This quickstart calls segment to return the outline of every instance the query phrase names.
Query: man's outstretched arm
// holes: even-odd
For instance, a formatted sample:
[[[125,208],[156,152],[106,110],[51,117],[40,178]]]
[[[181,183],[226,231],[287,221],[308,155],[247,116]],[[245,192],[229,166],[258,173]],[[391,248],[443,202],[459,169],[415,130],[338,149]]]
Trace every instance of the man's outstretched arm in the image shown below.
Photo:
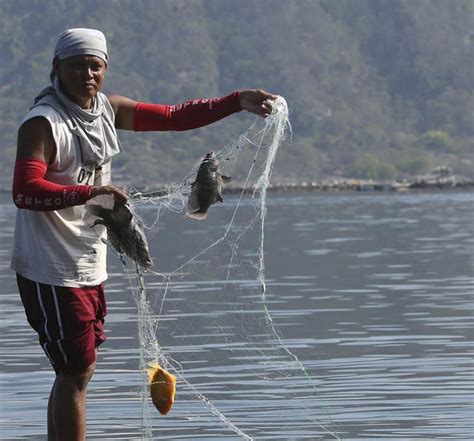
[[[272,111],[271,100],[275,100],[276,96],[259,89],[249,89],[234,92],[226,96],[220,97],[190,100],[180,104],[175,105],[155,104],[138,102],[122,96],[114,95],[108,97],[116,116],[115,126],[120,129],[140,131],[165,131],[169,130],[180,131],[189,130],[205,126],[217,121],[241,110],[245,110],[266,118]]]

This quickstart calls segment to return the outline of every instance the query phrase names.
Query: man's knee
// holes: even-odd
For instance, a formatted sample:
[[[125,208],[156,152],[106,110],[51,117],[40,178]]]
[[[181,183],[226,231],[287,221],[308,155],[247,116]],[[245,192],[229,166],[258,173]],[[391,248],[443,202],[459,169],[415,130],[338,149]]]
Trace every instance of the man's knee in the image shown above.
[[[85,390],[94,372],[96,363],[94,362],[84,370],[80,371],[76,373],[58,373],[56,378],[58,382],[62,384],[66,384],[80,391]]]

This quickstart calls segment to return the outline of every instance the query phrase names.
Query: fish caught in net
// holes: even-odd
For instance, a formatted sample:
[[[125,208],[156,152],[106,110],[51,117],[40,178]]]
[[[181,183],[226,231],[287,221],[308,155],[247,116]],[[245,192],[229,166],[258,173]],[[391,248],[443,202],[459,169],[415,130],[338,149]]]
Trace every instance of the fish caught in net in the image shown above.
[[[89,200],[86,204],[86,210],[90,218],[95,220],[91,226],[93,228],[101,224],[106,227],[108,240],[112,246],[119,255],[126,255],[144,269],[147,269],[154,265],[150,255],[149,248],[140,218],[133,215],[129,205],[116,201],[113,195],[100,195]]]
[[[165,370],[159,365],[156,363],[150,363],[147,370],[150,387],[150,394],[153,403],[157,409],[162,415],[166,415],[170,411],[174,401],[176,386],[176,377]]]
[[[210,206],[218,201],[223,203],[222,192],[222,182],[229,182],[232,178],[222,175],[219,169],[219,165],[215,153],[211,151],[205,156],[200,165],[197,173],[196,180],[192,183],[191,190],[188,200],[186,216],[193,219],[202,220],[206,219],[208,210]]]
[[[163,418],[167,420],[167,427],[189,427],[189,433],[200,434],[196,439],[211,439],[219,436],[239,439],[341,439],[319,395],[316,383],[295,354],[288,348],[271,315],[272,299],[266,285],[264,246],[267,189],[278,149],[287,139],[291,131],[286,101],[280,97],[273,104],[274,109],[269,118],[257,120],[233,142],[204,155],[181,181],[159,192],[137,193],[131,197],[130,208],[147,226],[146,235],[152,249],[158,249],[153,268],[143,272],[141,266],[125,265],[138,311],[141,371],[146,372],[151,363],[176,376],[176,397],[173,407],[166,417],[161,417],[151,404],[149,375],[144,375],[142,391],[143,421],[142,440],[160,439]],[[223,183],[223,176],[231,176],[233,188],[240,188],[230,195],[230,184]],[[193,215],[206,221],[197,222],[189,217]],[[222,199],[222,192],[226,202],[213,204]],[[212,165],[214,170],[204,170]]]

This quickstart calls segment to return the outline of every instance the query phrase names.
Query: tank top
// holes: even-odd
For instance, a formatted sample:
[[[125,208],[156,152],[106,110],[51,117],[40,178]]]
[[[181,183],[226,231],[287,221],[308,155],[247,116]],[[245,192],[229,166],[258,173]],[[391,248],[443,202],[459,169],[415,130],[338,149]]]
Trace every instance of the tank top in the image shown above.
[[[92,228],[93,221],[87,213],[83,204],[54,211],[37,211],[19,208],[17,212],[11,268],[24,277],[37,282],[57,286],[79,287],[84,286],[96,286],[107,279],[106,262],[106,229],[100,225]],[[49,121],[56,146],[56,154],[53,161],[48,167],[45,179],[61,185],[106,185],[110,183],[111,165],[110,159],[98,167],[91,163],[83,164],[81,160],[80,144],[77,137],[73,134],[57,111],[46,105],[40,105],[31,109],[21,122],[22,124],[32,118],[40,116],[45,118]],[[109,102],[106,110],[114,114]]]

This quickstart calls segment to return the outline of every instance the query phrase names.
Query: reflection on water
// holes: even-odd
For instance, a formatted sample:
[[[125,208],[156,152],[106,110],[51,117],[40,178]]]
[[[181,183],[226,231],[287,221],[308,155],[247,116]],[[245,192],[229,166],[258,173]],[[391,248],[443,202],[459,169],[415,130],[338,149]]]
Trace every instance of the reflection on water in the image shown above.
[[[473,429],[472,331],[474,280],[473,260],[474,250],[473,227],[474,195],[469,193],[416,194],[306,194],[269,196],[266,236],[266,271],[270,292],[268,303],[285,343],[301,360],[318,385],[321,399],[338,428],[345,432],[344,439],[472,439]],[[12,273],[8,268],[15,210],[2,195],[0,215],[0,275],[2,303],[0,313],[1,364],[0,389],[0,435],[3,440],[45,440],[46,404],[52,377],[46,360],[24,318]],[[143,377],[137,368],[139,355],[137,335],[136,309],[130,294],[129,283],[114,255],[109,260],[107,341],[101,350],[97,370],[90,387],[88,406],[88,440],[138,440],[141,420],[139,388]],[[185,361],[187,353],[196,353],[186,369],[189,381],[209,373],[219,380],[208,392],[220,394],[218,407],[244,430],[258,428],[256,439],[330,439],[306,427],[298,415],[302,403],[287,403],[283,408],[258,398],[259,379],[245,370],[234,372],[220,358],[224,349],[214,344],[211,332],[206,345],[181,345],[167,350],[179,351]],[[170,414],[165,418],[156,415],[157,437],[164,440],[193,439],[235,439],[236,435],[210,418],[209,412],[184,389]],[[178,234],[189,238],[198,226],[194,223],[176,224],[169,222],[161,226],[171,236]],[[165,265],[162,250],[167,249],[167,261],[179,262],[184,253],[173,255],[172,238],[165,248],[152,250],[160,265]],[[217,209],[226,214],[232,209],[235,199],[229,197]],[[305,387],[301,378],[292,377],[284,387]],[[201,286],[184,284],[177,289],[197,293]],[[178,307],[174,316],[167,314],[167,320],[180,319]],[[238,348],[233,348],[232,355],[239,358]],[[248,360],[255,374],[255,360]],[[258,392],[249,399],[249,389]]]

